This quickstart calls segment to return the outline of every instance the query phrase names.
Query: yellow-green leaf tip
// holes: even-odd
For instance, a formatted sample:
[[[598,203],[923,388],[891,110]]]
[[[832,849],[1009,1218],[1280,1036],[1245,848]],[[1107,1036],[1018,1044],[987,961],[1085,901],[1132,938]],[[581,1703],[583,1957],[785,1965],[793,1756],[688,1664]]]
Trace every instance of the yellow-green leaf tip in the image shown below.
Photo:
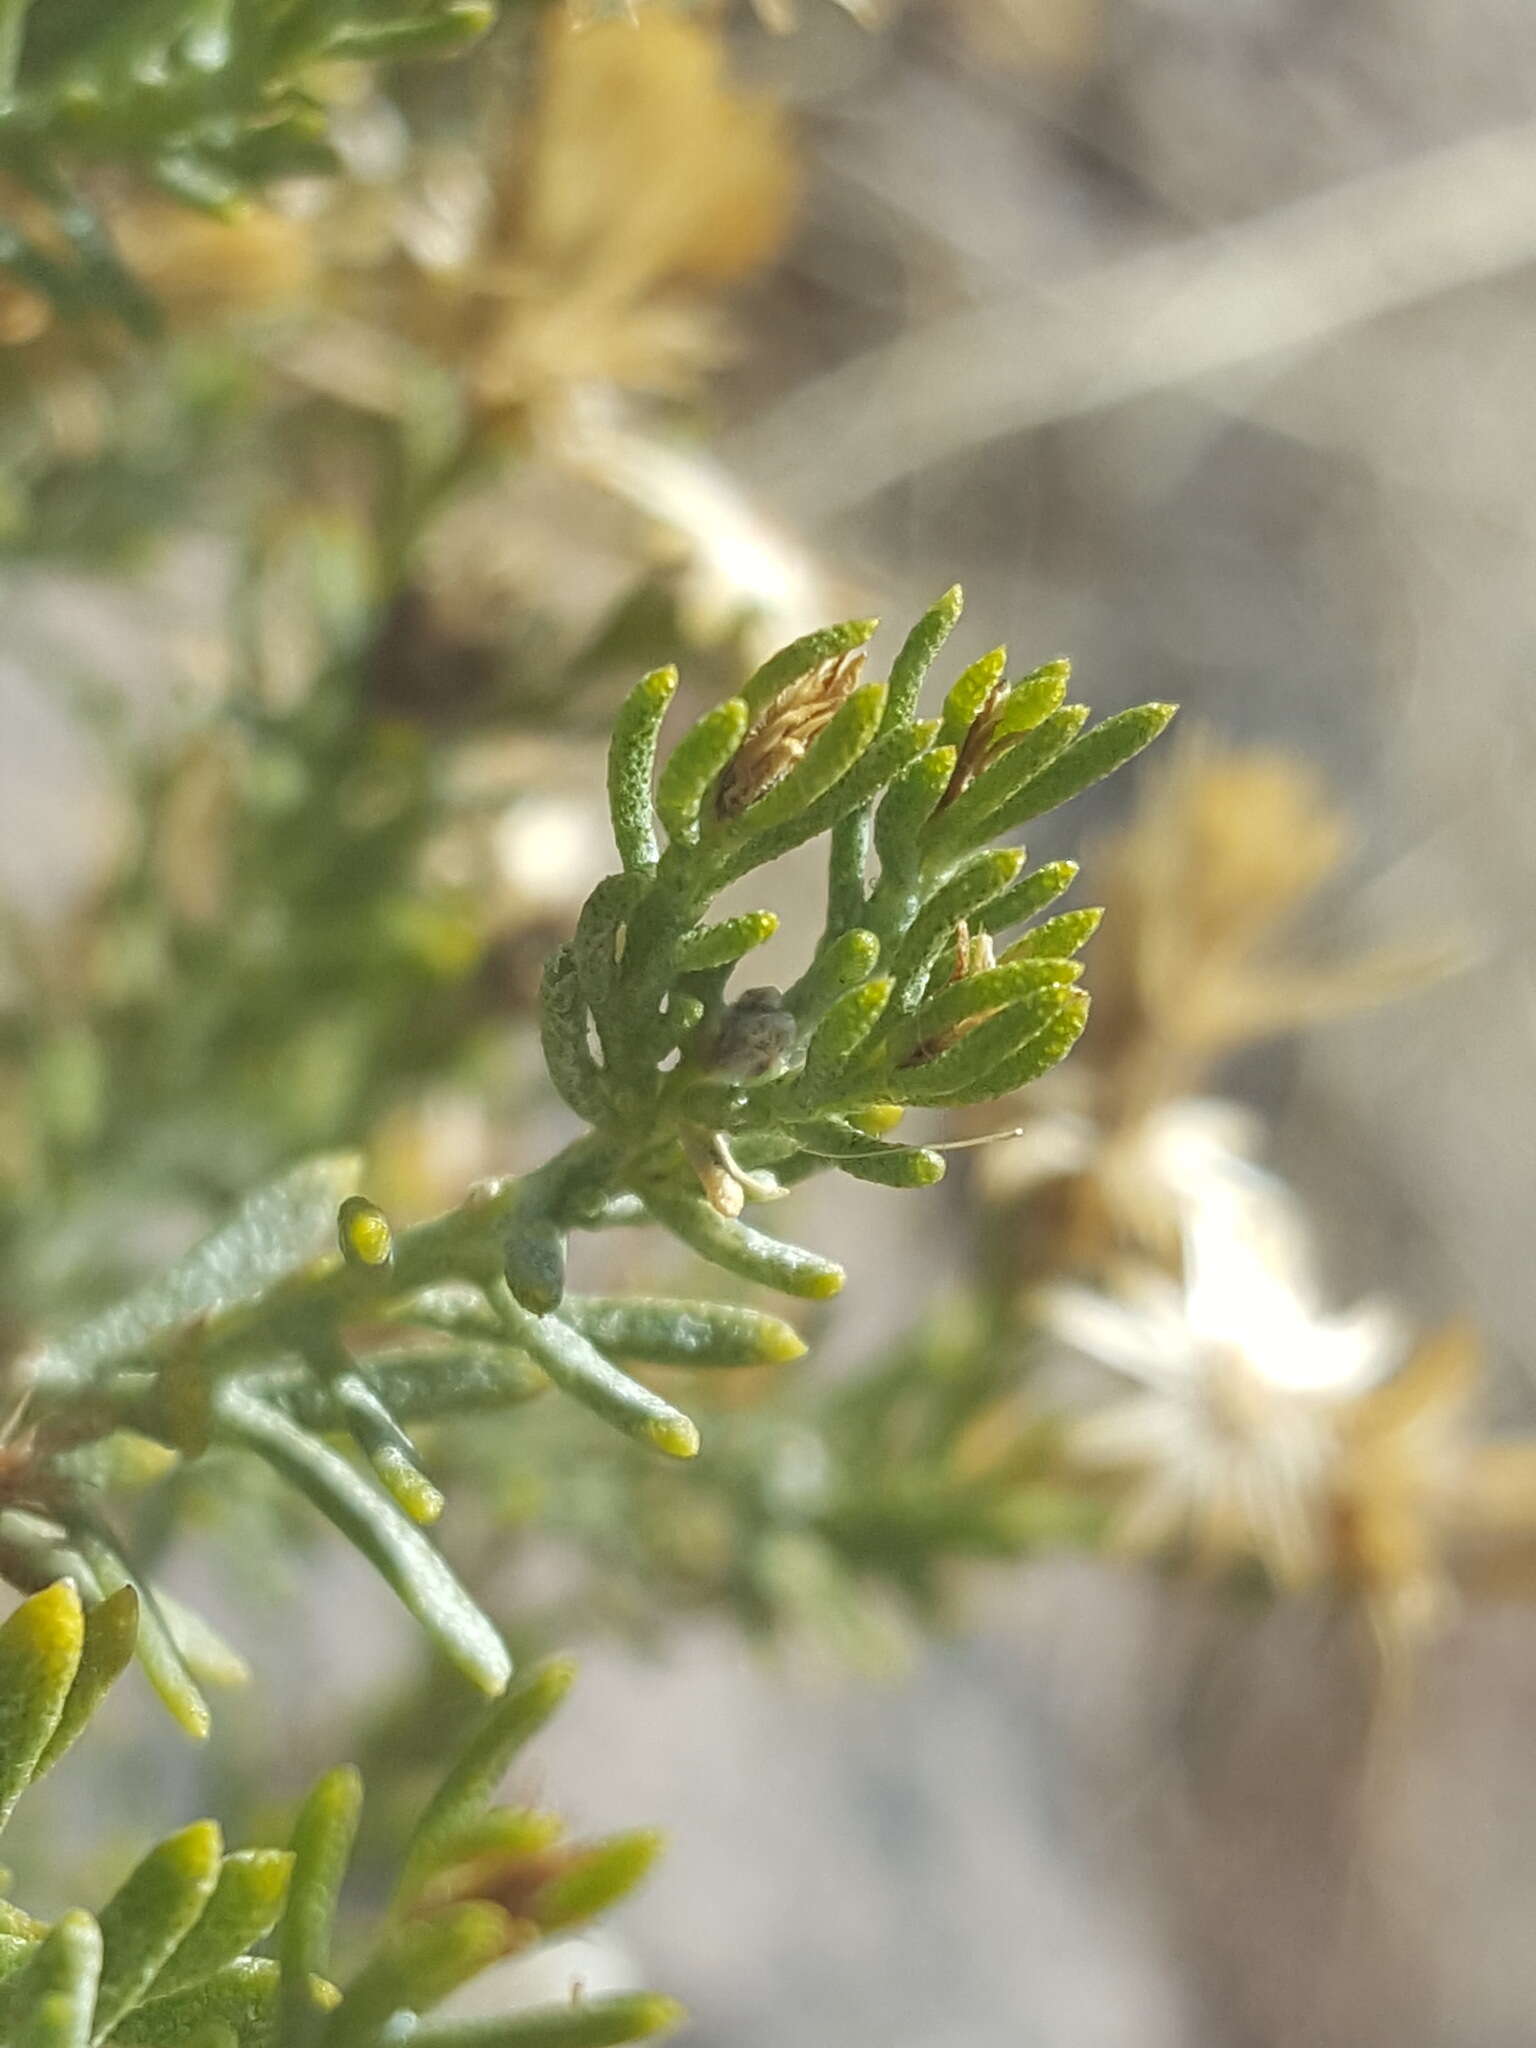
[[[4,1625],[13,1642],[24,1642],[51,1666],[72,1668],[78,1662],[84,1642],[84,1613],[78,1592],[71,1580],[61,1579],[27,1599]]]
[[[547,1711],[552,1711],[564,1698],[574,1683],[578,1670],[577,1660],[569,1656],[557,1655],[543,1660],[524,1682],[521,1689],[525,1697],[535,1700]]]
[[[180,1693],[171,1699],[163,1689],[160,1695],[163,1703],[182,1730],[195,1741],[206,1741],[211,1733],[211,1714],[205,1703],[195,1695]]]
[[[654,2037],[674,2030],[685,2022],[688,2016],[686,2008],[673,1999],[658,1995],[643,1996],[636,2001],[633,2011],[634,2038],[639,2039]]]
[[[700,1447],[700,1436],[696,1425],[686,1416],[676,1414],[651,1418],[644,1425],[644,1434],[647,1440],[667,1455],[679,1459],[691,1459],[697,1455]]]
[[[830,1267],[807,1278],[805,1288],[806,1297],[813,1299],[829,1299],[839,1294],[845,1284],[846,1274],[840,1267]]]
[[[433,1524],[440,1518],[446,1504],[443,1494],[405,1455],[392,1445],[384,1445],[378,1451],[374,1460],[375,1470],[391,1496],[413,1522],[425,1526]]]
[[[223,1853],[222,1833],[218,1824],[210,1819],[192,1824],[160,1843],[155,1858],[166,1867],[191,1878],[211,1879],[217,1872]]]
[[[761,1347],[763,1362],[770,1364],[788,1363],[805,1355],[807,1346],[797,1331],[787,1323],[774,1319],[768,1319],[763,1331]]]

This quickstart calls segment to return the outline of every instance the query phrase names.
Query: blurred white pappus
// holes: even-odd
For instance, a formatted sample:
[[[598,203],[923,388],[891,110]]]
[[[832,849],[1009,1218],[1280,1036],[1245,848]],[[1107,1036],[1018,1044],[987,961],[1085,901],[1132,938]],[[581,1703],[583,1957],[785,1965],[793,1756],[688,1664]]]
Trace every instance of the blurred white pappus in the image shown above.
[[[652,523],[659,556],[675,568],[680,611],[687,636],[706,647],[740,633],[754,661],[822,622],[836,607],[824,578],[809,555],[751,504],[736,479],[703,449],[660,438],[627,418],[621,395],[611,387],[589,385],[567,393],[557,420],[547,425],[550,449],[566,467],[597,485]]]
[[[1132,1241],[1149,1247],[1181,1242],[1194,1219],[1208,1212],[1224,1219],[1227,1231],[1242,1238],[1280,1274],[1298,1275],[1310,1260],[1304,1216],[1289,1188],[1255,1160],[1265,1135],[1262,1119],[1245,1107],[1220,1099],[1188,1097],[1165,1103],[1123,1130],[1109,1135],[1093,1116],[1066,1109],[1038,1117],[1016,1139],[988,1150],[981,1168],[989,1194],[1002,1199],[1019,1199],[1055,1181],[1092,1175],[1120,1230]]]
[[[1272,1250],[1247,1237],[1238,1212],[1207,1204],[1196,1209],[1184,1225],[1184,1274],[1178,1279],[1150,1267],[1133,1267],[1110,1294],[1074,1287],[1045,1287],[1035,1299],[1040,1327],[1070,1351],[1135,1389],[1130,1393],[1083,1385],[1074,1404],[1087,1409],[1069,1430],[1072,1453],[1085,1466],[1129,1478],[1113,1533],[1120,1546],[1141,1554],[1185,1546],[1204,1562],[1223,1565],[1256,1558],[1284,1585],[1304,1584],[1320,1575],[1328,1553],[1328,1518],[1340,1443],[1339,1428],[1353,1401],[1393,1372],[1406,1352],[1406,1327],[1387,1305],[1368,1301],[1341,1315],[1324,1312],[1305,1267],[1277,1265]]]

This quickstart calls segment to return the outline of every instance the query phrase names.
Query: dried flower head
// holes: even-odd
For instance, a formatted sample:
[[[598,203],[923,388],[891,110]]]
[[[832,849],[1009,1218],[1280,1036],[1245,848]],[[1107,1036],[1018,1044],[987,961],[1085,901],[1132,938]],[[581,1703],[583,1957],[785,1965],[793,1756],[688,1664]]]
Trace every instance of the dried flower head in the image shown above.
[[[1105,941],[1098,953],[1094,1027],[1084,1059],[1100,1082],[1104,1108],[1113,1122],[1141,1115],[1158,1101],[1193,1091],[1209,1064],[1242,1044],[1419,986],[1447,966],[1447,953],[1421,947],[1376,952],[1352,963],[1317,965],[1288,956],[1283,941],[1299,913],[1342,862],[1350,842],[1346,822],[1305,763],[1271,750],[1231,747],[1205,736],[1185,745],[1172,763],[1148,781],[1136,818],[1096,851],[1109,909]]]
[[[791,771],[858,685],[865,657],[863,648],[857,648],[831,656],[778,691],[748,734],[721,776],[715,795],[715,812],[722,820],[737,817]]]
[[[1425,1338],[1399,1373],[1355,1404],[1344,1418],[1334,1489],[1333,1540],[1337,1575],[1361,1597],[1385,1652],[1400,1655],[1446,1617],[1456,1580],[1497,1586],[1515,1565],[1527,1585],[1536,1537],[1536,1441],[1526,1438],[1489,1441],[1478,1434],[1475,1418],[1482,1368],[1481,1347],[1471,1327],[1455,1322]]]
[[[372,403],[392,410],[406,387],[393,351],[401,335],[457,371],[480,418],[499,424],[560,420],[568,397],[596,384],[659,395],[684,394],[728,353],[728,334],[714,303],[718,292],[771,257],[787,230],[794,178],[784,121],[769,99],[739,91],[726,77],[724,40],[716,27],[697,17],[647,9],[637,20],[604,19],[576,29],[560,14],[551,19],[543,44],[538,97],[485,191],[456,200],[461,222],[447,261],[436,244],[425,253],[410,228],[421,212],[421,199],[406,180],[398,197],[394,261],[362,271],[329,336],[308,339],[294,360],[295,371],[347,399],[349,358],[360,359]]]
[[[1341,1423],[1349,1403],[1390,1371],[1400,1346],[1397,1319],[1380,1304],[1366,1303],[1339,1317],[1321,1311],[1308,1273],[1278,1269],[1228,1217],[1206,1210],[1191,1220],[1180,1281],[1149,1267],[1129,1269],[1114,1296],[1070,1287],[1044,1290],[1040,1304],[1046,1330],[1135,1389],[1100,1402],[1071,1432],[1072,1453],[1085,1468],[1120,1475],[1121,1498],[1112,1536],[1135,1553],[1185,1552],[1204,1564],[1225,1567],[1256,1560],[1283,1586],[1311,1584],[1324,1575],[1330,1555],[1332,1495]]]
[[[267,208],[252,208],[230,219],[213,218],[132,189],[103,192],[100,204],[124,267],[153,299],[171,330],[203,328],[293,301],[313,279],[316,258],[308,226]],[[0,350],[15,351],[29,372],[51,379],[64,369],[111,361],[122,353],[129,337],[108,310],[96,321],[64,316],[55,304],[10,275],[0,275]],[[0,212],[51,253],[57,253],[57,231],[46,209],[18,186],[0,178]]]

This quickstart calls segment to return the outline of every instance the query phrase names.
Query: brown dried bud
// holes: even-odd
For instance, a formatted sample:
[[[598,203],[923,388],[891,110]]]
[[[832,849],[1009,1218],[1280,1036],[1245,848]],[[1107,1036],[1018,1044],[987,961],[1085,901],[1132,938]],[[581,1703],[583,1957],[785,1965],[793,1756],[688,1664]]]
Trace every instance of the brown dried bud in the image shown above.
[[[1000,677],[991,690],[961,743],[954,771],[936,809],[942,811],[957,798],[989,762],[996,726],[1009,693],[1008,681]]]
[[[971,933],[965,921],[961,921],[954,934],[954,967],[945,988],[994,967],[996,960],[992,937],[986,932]],[[898,1063],[902,1069],[925,1064],[953,1046],[998,1011],[995,1007],[977,1011],[920,1043]]]
[[[737,817],[785,776],[797,764],[857,686],[865,657],[862,647],[832,656],[782,688],[772,699],[723,772],[715,796],[716,815],[723,820]]]

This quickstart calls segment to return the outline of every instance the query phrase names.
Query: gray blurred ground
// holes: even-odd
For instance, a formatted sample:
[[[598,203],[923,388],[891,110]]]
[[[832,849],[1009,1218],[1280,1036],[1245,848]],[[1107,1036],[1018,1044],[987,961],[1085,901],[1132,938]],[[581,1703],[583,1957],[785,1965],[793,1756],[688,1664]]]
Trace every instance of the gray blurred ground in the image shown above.
[[[1228,733],[1292,743],[1325,766],[1362,826],[1359,873],[1333,909],[1338,943],[1459,928],[1481,949],[1472,974],[1395,1012],[1351,1021],[1252,1063],[1243,1086],[1276,1115],[1276,1153],[1319,1209],[1339,1288],[1392,1287],[1428,1316],[1470,1307],[1493,1341],[1500,1413],[1529,1420],[1536,1282],[1531,1239],[1536,769],[1536,5],[1509,0],[924,0],[871,37],[818,0],[794,40],[744,39],[745,60],[797,102],[812,169],[803,227],[788,265],[751,303],[751,351],[727,389],[728,456],[762,499],[895,616],[963,577],[976,632],[1040,659],[1067,649],[1095,706],[1170,695]],[[977,1629],[884,1690],[762,1669],[733,1641],[700,1634],[659,1667],[599,1654],[544,1759],[551,1786],[580,1785],[588,1820],[667,1816],[674,1854],[626,1926],[651,1978],[685,1991],[712,2048],[1522,2048],[1536,2033],[1536,1612],[1481,1611],[1429,1653],[1401,1710],[1382,1710],[1348,1630],[1310,1607],[1250,1616],[1113,1569],[1061,1563],[979,1591]],[[897,1327],[909,1296],[942,1285],[951,1239],[897,1219],[894,1197],[843,1222],[859,1300]],[[61,759],[62,736],[2,678],[8,797],[36,813],[51,785],[16,764]]]

